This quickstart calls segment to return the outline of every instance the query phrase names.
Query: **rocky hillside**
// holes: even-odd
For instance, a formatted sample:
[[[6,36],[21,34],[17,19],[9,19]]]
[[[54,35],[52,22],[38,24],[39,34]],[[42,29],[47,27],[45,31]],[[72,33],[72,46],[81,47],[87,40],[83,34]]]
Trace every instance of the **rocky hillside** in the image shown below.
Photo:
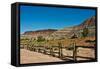
[[[22,35],[29,35],[33,37],[43,36],[44,37],[48,39],[58,39],[69,38],[74,34],[78,36],[76,37],[81,37],[81,34],[84,28],[88,28],[89,32],[88,36],[95,36],[95,16],[92,17],[84,21],[82,21],[84,22],[80,24],[75,26],[69,27],[64,28],[60,30],[50,29],[43,30],[31,31],[27,31]]]
[[[42,30],[32,31],[26,31],[23,35],[35,37],[41,36],[45,37],[55,32],[56,31],[58,30],[52,29],[44,29],[46,30]]]
[[[89,32],[88,36],[95,36],[95,16],[92,17],[86,20],[82,23],[78,25],[71,27],[67,27],[62,29],[55,32],[50,36],[53,38],[60,39],[65,38],[69,38],[73,35],[76,34],[78,36],[76,37],[81,37],[83,35],[81,34],[84,28],[88,28]],[[55,36],[56,36],[56,37],[55,38]]]
[[[85,21],[81,24],[78,26],[84,26],[82,27],[88,26],[88,27],[96,25],[95,24],[95,16],[94,16],[90,18]]]

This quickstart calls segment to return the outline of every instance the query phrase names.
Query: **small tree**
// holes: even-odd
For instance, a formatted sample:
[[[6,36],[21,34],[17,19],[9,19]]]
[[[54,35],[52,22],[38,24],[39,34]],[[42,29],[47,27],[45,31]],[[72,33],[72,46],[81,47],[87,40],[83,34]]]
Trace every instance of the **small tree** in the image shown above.
[[[41,37],[43,36],[38,36],[37,39],[38,42],[45,41],[45,38]]]
[[[82,34],[83,37],[87,37],[89,32],[88,29],[89,28],[84,28]]]

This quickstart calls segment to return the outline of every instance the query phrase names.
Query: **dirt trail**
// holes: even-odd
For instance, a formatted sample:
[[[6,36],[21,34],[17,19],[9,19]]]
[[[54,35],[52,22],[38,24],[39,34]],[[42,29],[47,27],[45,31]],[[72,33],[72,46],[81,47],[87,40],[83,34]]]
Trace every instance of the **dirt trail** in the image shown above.
[[[36,63],[49,62],[53,62],[64,61],[62,60],[61,60],[58,58],[47,55],[46,55],[39,53],[27,50],[23,49],[21,49],[20,52],[20,59],[21,57],[20,62],[21,64],[30,63]]]

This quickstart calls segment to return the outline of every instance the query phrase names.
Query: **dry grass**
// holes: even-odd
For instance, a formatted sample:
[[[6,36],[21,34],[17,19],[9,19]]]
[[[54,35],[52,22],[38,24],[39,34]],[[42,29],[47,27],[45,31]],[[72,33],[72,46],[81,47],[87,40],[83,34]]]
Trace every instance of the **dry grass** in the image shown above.
[[[88,40],[95,40],[95,37],[87,37],[85,38],[81,38],[73,39],[69,39],[57,40],[49,40],[46,44],[50,46],[54,46],[53,45],[57,46],[59,42],[60,43],[63,45],[61,46],[70,46],[70,44],[75,43],[77,44],[75,45],[82,46],[94,46],[94,44],[92,43],[85,42]]]

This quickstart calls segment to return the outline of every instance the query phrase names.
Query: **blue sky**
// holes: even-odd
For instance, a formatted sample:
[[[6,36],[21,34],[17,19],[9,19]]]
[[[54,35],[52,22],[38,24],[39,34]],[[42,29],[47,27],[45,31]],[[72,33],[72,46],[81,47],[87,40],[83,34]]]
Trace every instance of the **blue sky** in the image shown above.
[[[95,16],[95,10],[89,9],[84,9],[68,8],[63,8],[49,7],[33,6],[26,6],[22,5],[21,7],[20,5],[20,23],[21,23],[20,25],[21,33],[24,33],[26,31],[33,31],[43,29],[61,29],[65,27],[68,27],[80,24],[81,23],[88,18],[93,17],[91,16]]]

